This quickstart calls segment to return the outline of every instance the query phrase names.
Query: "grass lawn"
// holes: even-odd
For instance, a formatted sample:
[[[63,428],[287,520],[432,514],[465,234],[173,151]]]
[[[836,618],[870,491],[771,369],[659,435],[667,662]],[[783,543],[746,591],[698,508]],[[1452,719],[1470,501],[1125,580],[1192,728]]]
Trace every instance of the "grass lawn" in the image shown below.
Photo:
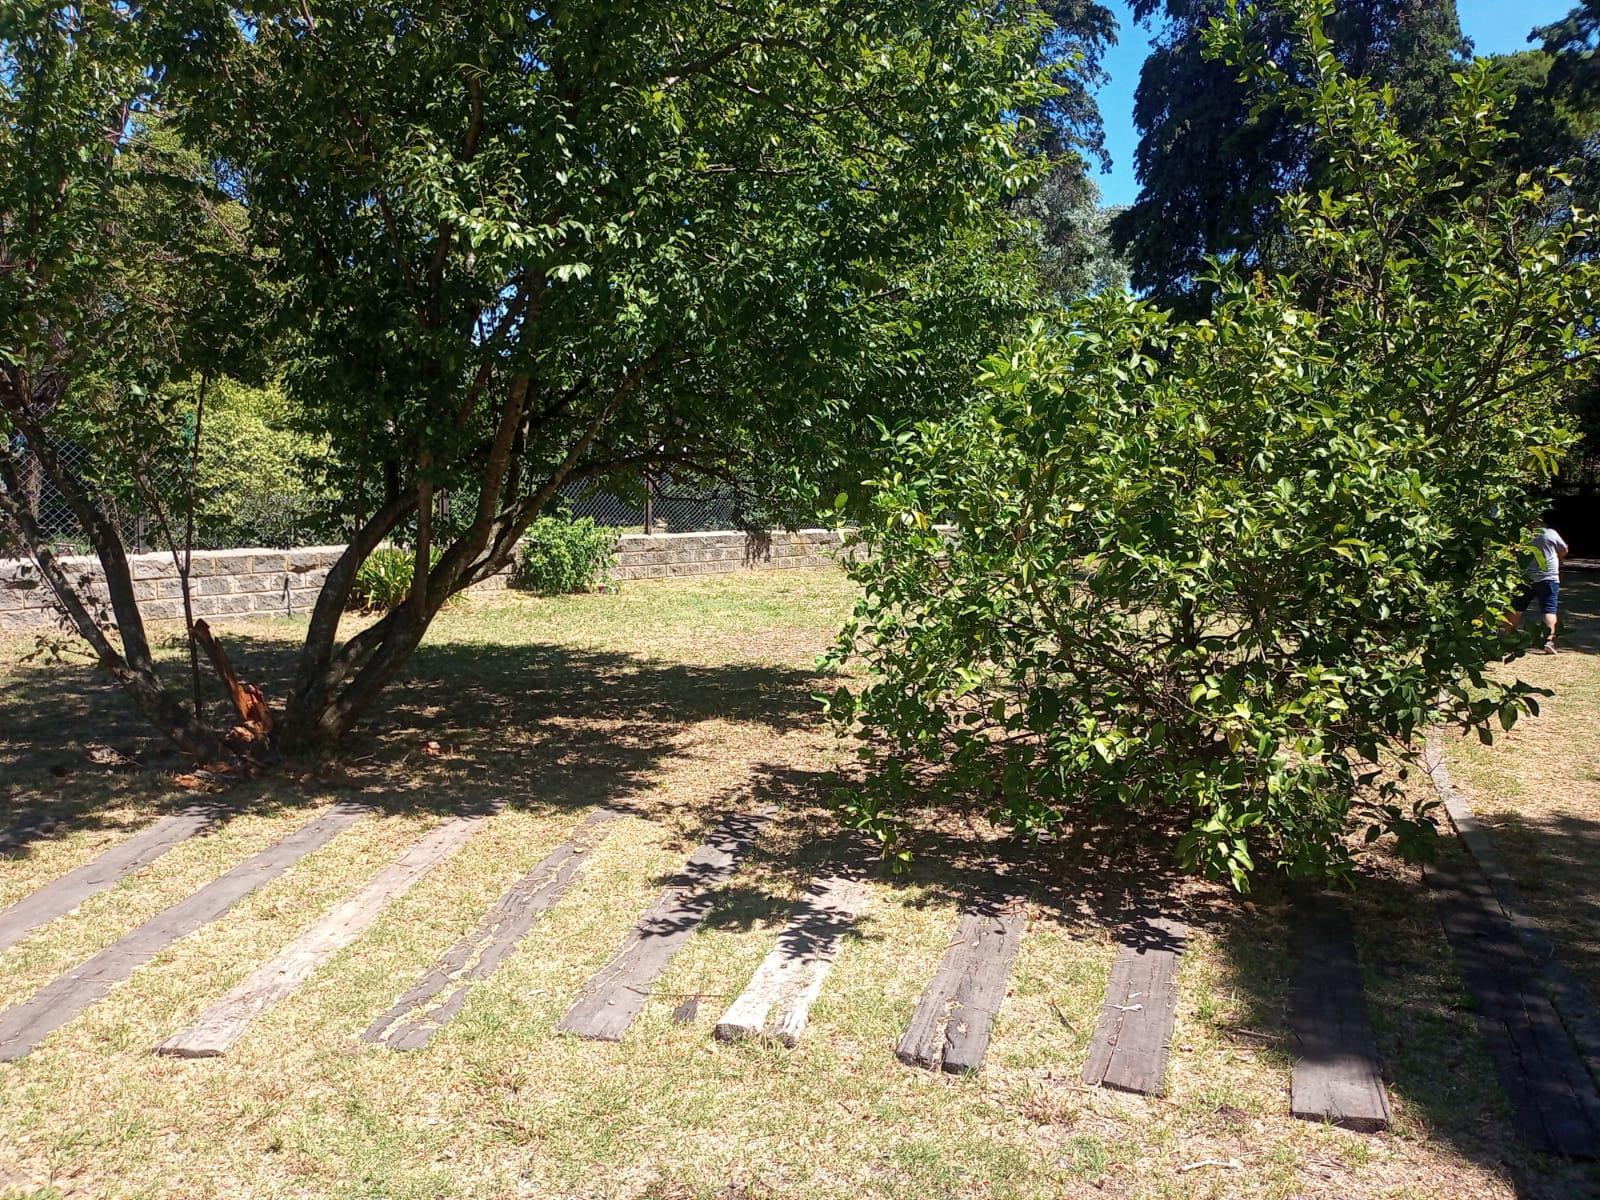
[[[1130,843],[1091,826],[1027,866],[1029,924],[983,1072],[959,1079],[902,1067],[893,1047],[953,932],[961,899],[1015,849],[962,818],[931,822],[910,876],[874,878],[872,904],[843,950],[798,1049],[716,1043],[709,1027],[764,957],[815,866],[838,848],[826,807],[829,773],[851,761],[816,719],[814,661],[850,604],[841,575],[798,571],[630,584],[614,595],[542,600],[511,593],[473,597],[440,618],[403,686],[336,763],[229,788],[239,813],[0,954],[0,1009],[11,1005],[337,800],[361,797],[379,808],[215,922],[178,942],[19,1062],[0,1065],[0,1196],[509,1198],[1000,1197],[1580,1197],[1596,1194],[1600,1175],[1525,1157],[1516,1149],[1452,961],[1417,872],[1372,852],[1353,908],[1397,1121],[1391,1133],[1369,1137],[1288,1119],[1286,908],[1269,892],[1246,902],[1161,870],[1160,845]],[[195,781],[144,737],[110,687],[81,665],[22,661],[31,642],[0,641],[0,823],[45,815],[56,821],[0,859],[0,908],[91,858],[168,808],[193,800]],[[1594,979],[1595,861],[1600,805],[1598,659],[1574,653],[1536,666],[1585,698],[1559,701],[1503,747],[1461,760],[1477,805],[1549,888],[1539,903]],[[459,805],[489,798],[507,806],[220,1059],[167,1060],[149,1052]],[[619,1045],[558,1035],[555,1023],[701,836],[731,807],[774,800],[781,810]],[[1132,897],[1161,892],[1192,923],[1166,1099],[1086,1090],[1078,1081],[1113,953],[1111,923]],[[405,1055],[360,1043],[356,1036],[485,912],[498,895],[602,803],[624,808],[572,889],[424,1050]],[[279,692],[298,621],[232,624],[224,635],[248,676]],[[671,1011],[687,994],[705,997],[694,1025],[674,1025]]]

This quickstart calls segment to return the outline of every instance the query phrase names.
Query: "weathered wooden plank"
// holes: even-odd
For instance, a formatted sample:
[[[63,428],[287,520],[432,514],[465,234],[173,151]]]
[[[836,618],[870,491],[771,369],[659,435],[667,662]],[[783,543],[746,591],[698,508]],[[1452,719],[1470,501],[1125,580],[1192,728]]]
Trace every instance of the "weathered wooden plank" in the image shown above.
[[[723,1041],[764,1036],[792,1047],[798,1043],[813,1005],[831,968],[844,939],[870,898],[870,887],[858,873],[842,872],[819,877],[812,882],[775,946],[759,967],[745,989],[718,1021],[714,1034]]]
[[[636,923],[611,961],[592,977],[577,1001],[557,1025],[560,1030],[595,1040],[618,1041],[647,1001],[651,987],[712,907],[717,889],[731,876],[738,860],[752,844],[772,811],[766,808],[731,815],[723,820],[711,838],[691,855],[679,876],[662,892],[652,907]]]
[[[962,913],[956,933],[898,1045],[897,1055],[905,1064],[955,1073],[979,1069],[991,1037],[994,1018],[1004,997],[1010,970],[1027,920],[1019,899],[1008,895],[979,902]]]
[[[1188,931],[1182,923],[1165,917],[1145,917],[1132,922],[1122,931],[1119,950],[1111,971],[1100,1016],[1082,1075],[1089,1085],[1148,1095],[1164,1095],[1166,1066],[1170,1050],[1176,1004],[1176,978]]]
[[[472,931],[450,948],[439,962],[361,1035],[363,1040],[401,1051],[419,1049],[464,1007],[472,981],[490,977],[539,919],[565,895],[586,860],[603,838],[606,824],[620,814],[602,808],[588,815],[572,836],[508,889]]]
[[[215,805],[195,805],[163,817],[81,866],[33,892],[0,912],[0,953],[9,948],[34,929],[68,913],[84,901],[159,858],[178,843],[209,827],[222,811]]]
[[[1467,802],[1454,787],[1444,760],[1440,740],[1436,732],[1428,742],[1423,760],[1455,832],[1488,883],[1501,910],[1518,935],[1557,1014],[1580,1055],[1594,1083],[1600,1088],[1600,1014],[1587,990],[1558,956],[1555,945],[1546,930],[1529,914],[1516,885],[1500,859],[1489,832],[1480,825]]]
[[[1480,1028],[1502,1086],[1511,1104],[1513,1128],[1530,1149],[1577,1159],[1600,1157],[1600,1093],[1538,977],[1538,968],[1479,871],[1434,865],[1427,869],[1428,881],[1434,890],[1442,922],[1474,1004]]]
[[[422,877],[463,846],[488,815],[486,810],[452,817],[430,831],[353,896],[343,902],[204,1011],[195,1022],[155,1047],[156,1054],[179,1057],[214,1057],[226,1052],[254,1020],[298,989],[327,960],[354,941],[377,920],[387,906],[411,889]]]
[[[1375,1132],[1388,1128],[1391,1116],[1348,917],[1338,899],[1325,893],[1308,893],[1298,897],[1294,908],[1293,969],[1289,1000],[1289,1023],[1293,1044],[1290,1114],[1299,1119],[1330,1123],[1356,1131]]]
[[[318,848],[368,813],[367,807],[341,803],[146,922],[75,969],[60,976],[27,1001],[0,1014],[0,1061],[12,1061],[26,1054],[47,1035],[99,1000],[170,944],[223,915],[240,900],[289,869],[300,858]]]

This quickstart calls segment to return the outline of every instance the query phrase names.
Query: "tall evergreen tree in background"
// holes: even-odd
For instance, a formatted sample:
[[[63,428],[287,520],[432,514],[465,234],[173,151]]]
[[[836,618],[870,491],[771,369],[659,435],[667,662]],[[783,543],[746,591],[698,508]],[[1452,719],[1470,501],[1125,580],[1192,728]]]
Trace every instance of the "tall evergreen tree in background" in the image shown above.
[[[1135,121],[1141,135],[1136,164],[1142,193],[1112,224],[1113,238],[1129,259],[1133,285],[1164,302],[1191,310],[1209,303],[1209,288],[1198,280],[1208,255],[1236,258],[1251,266],[1277,263],[1282,255],[1278,201],[1291,189],[1315,182],[1327,169],[1306,130],[1275,104],[1257,105],[1234,68],[1203,56],[1202,31],[1227,9],[1226,0],[1132,0],[1137,20],[1160,23],[1160,37],[1144,64],[1136,96]],[[1454,0],[1350,0],[1340,5],[1327,30],[1346,69],[1392,88],[1393,107],[1403,131],[1418,131],[1437,115],[1450,89],[1450,73],[1461,66],[1470,48],[1461,33]],[[1289,62],[1289,21],[1279,0],[1263,0],[1254,17],[1254,34],[1280,62]]]
[[[1050,169],[1014,204],[1015,213],[1031,222],[1032,244],[1025,247],[1043,292],[1067,300],[1126,284],[1126,269],[1111,245],[1108,224],[1110,213],[1102,207],[1100,193],[1090,174],[1090,162],[1109,170],[1102,117],[1093,93],[1106,79],[1101,63],[1105,50],[1116,43],[1117,21],[1109,9],[1096,0],[1038,0],[1038,8],[1053,25],[1040,48],[1058,92],[1025,114],[1036,124],[1027,142],[1032,150],[1050,159]]]
[[[1600,0],[1583,0],[1562,20],[1534,29],[1529,39],[1541,46],[1516,58],[1538,60],[1545,69],[1538,86],[1523,85],[1517,112],[1519,167],[1551,163],[1561,166],[1570,180],[1575,203],[1593,211],[1600,203]],[[1581,439],[1567,469],[1568,481],[1590,496],[1600,487],[1600,369],[1592,364],[1572,383],[1567,402]]]

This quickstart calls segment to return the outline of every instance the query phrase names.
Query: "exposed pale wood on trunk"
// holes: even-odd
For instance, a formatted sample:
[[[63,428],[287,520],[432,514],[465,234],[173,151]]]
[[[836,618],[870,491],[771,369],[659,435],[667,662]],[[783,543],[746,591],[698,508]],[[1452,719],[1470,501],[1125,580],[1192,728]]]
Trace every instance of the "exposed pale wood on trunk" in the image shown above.
[[[154,1048],[157,1054],[180,1057],[214,1057],[226,1052],[255,1019],[298,989],[328,959],[358,938],[387,908],[441,862],[461,848],[482,825],[488,809],[450,818],[421,838],[397,860],[372,879],[361,891],[336,906],[332,911],[203,1012],[194,1023]]]
[[[1437,733],[1429,741],[1423,761],[1443,803],[1449,820],[1489,885],[1502,912],[1514,928],[1538,974],[1538,978],[1595,1084],[1600,1087],[1600,1014],[1586,989],[1560,957],[1546,929],[1528,913],[1519,891],[1499,857],[1489,832],[1480,825],[1471,809],[1452,784]]]
[[[723,1040],[757,1037],[771,1038],[791,1047],[796,1045],[806,1025],[810,1009],[817,998],[844,939],[870,898],[870,887],[858,874],[838,873],[814,879],[793,916],[743,992],[718,1021],[714,1033]]]
[[[1083,1073],[1085,1083],[1138,1094],[1164,1095],[1166,1066],[1170,1050],[1176,1003],[1176,978],[1187,934],[1183,923],[1164,917],[1145,917],[1132,922],[1123,930],[1118,954],[1111,971],[1100,1016]]]
[[[0,953],[7,949],[34,929],[72,911],[85,900],[159,858],[178,843],[209,827],[219,817],[220,809],[212,805],[195,805],[161,818],[80,867],[46,885],[0,912]]]
[[[44,1037],[102,998],[170,944],[225,914],[238,901],[284,873],[302,857],[320,847],[368,813],[364,806],[341,804],[328,811],[154,917],[78,967],[57,978],[29,1000],[0,1014],[0,1062],[18,1059],[38,1044]]]
[[[603,808],[587,816],[571,839],[559,846],[503,894],[474,930],[458,941],[420,981],[368,1027],[361,1039],[402,1051],[420,1049],[464,1007],[472,981],[490,977],[539,919],[565,895],[584,863],[602,839],[606,825],[619,814]]]
[[[749,849],[771,812],[768,808],[727,816],[710,839],[691,855],[679,876],[662,892],[652,907],[636,923],[611,961],[591,978],[579,999],[558,1024],[558,1029],[587,1038],[618,1042],[648,999],[649,991],[673,957],[712,908],[717,890],[732,874],[739,858]]]
[[[1512,1109],[1512,1124],[1519,1138],[1533,1150],[1579,1159],[1600,1157],[1600,1093],[1539,980],[1536,965],[1481,874],[1473,868],[1429,867],[1426,874],[1436,896],[1442,921],[1477,1013],[1479,1026]]]
[[[1291,1114],[1300,1119],[1330,1123],[1361,1132],[1377,1132],[1389,1127],[1390,1111],[1348,917],[1338,899],[1324,893],[1299,895],[1294,908],[1294,967],[1289,1000],[1289,1024],[1294,1045],[1291,1087]]]
[[[211,630],[207,622],[203,619],[193,623],[193,637],[206,653],[219,677],[227,689],[241,723],[255,736],[265,737],[273,731],[274,718],[259,688],[240,679],[226,652]]]
[[[954,1073],[978,1070],[984,1056],[1027,919],[1018,897],[998,897],[976,905],[962,913],[956,934],[897,1047],[897,1056],[907,1064]]]

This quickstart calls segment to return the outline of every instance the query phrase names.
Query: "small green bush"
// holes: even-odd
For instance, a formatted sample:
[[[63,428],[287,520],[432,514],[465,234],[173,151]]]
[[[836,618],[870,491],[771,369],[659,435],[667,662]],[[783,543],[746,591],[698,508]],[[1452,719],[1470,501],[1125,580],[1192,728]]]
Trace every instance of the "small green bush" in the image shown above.
[[[351,610],[366,612],[384,612],[395,607],[405,599],[410,589],[413,576],[414,554],[413,550],[396,547],[380,547],[371,554],[358,570],[349,601]],[[433,563],[438,561],[439,553],[436,548],[431,556]]]
[[[599,584],[615,562],[617,536],[615,530],[597,525],[591,518],[572,520],[556,517],[539,518],[530,528],[521,547],[512,576],[512,586],[544,595],[564,594],[591,590]]]

